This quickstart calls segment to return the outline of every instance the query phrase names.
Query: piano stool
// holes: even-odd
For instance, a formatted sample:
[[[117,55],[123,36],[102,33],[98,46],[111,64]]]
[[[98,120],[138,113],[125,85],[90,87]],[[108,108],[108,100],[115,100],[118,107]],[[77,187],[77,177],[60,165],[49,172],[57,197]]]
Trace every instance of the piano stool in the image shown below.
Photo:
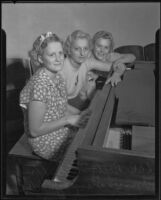
[[[36,193],[41,191],[41,185],[44,179],[52,177],[55,170],[56,170],[58,163],[58,161],[50,161],[43,159],[36,155],[34,155],[30,146],[27,141],[27,137],[24,133],[22,136],[14,146],[11,150],[8,155],[8,159],[12,158],[15,164],[16,172],[16,178],[18,193],[22,196],[33,192],[37,192]]]

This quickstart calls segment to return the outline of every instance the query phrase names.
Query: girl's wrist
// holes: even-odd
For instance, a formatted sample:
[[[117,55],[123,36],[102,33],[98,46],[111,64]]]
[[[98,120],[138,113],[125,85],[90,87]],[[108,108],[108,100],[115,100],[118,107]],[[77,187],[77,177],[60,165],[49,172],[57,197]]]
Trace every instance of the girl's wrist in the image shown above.
[[[68,116],[64,116],[63,121],[64,119],[64,126],[69,125]]]

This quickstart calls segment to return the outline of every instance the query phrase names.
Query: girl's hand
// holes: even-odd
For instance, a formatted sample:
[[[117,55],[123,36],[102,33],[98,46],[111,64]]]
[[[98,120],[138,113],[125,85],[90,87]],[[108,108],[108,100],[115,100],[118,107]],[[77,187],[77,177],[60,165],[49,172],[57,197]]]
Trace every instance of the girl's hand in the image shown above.
[[[121,63],[117,61],[116,60],[113,64],[113,71],[116,72],[120,72],[118,73],[123,74],[126,68],[125,64],[123,63]]]
[[[78,123],[81,117],[80,115],[69,115],[67,118],[68,125],[69,123],[70,125],[78,127]]]
[[[81,112],[81,117],[78,123],[78,125],[80,128],[84,128],[88,122],[89,119],[91,115],[92,111],[88,109],[85,110]]]
[[[82,111],[80,115],[72,115],[68,116],[67,120],[70,125],[75,126],[80,128],[84,128],[86,125],[88,121],[91,114],[91,110],[87,109],[87,110]]]
[[[119,74],[117,73],[113,73],[113,75],[107,80],[105,84],[111,83],[112,87],[115,86],[120,82],[121,82],[121,78]]]

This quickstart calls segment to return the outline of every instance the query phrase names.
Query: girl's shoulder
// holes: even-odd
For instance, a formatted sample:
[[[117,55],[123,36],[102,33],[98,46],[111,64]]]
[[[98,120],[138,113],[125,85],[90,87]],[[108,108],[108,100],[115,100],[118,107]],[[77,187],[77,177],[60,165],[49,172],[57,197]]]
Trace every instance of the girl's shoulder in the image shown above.
[[[83,64],[87,67],[85,68],[90,68],[90,66],[94,65],[96,61],[95,57],[91,54],[86,60]]]
[[[37,70],[33,75],[30,80],[30,83],[31,85],[35,85],[39,84],[45,86],[47,86],[49,81],[48,78],[47,74],[45,73],[44,68],[41,68]]]

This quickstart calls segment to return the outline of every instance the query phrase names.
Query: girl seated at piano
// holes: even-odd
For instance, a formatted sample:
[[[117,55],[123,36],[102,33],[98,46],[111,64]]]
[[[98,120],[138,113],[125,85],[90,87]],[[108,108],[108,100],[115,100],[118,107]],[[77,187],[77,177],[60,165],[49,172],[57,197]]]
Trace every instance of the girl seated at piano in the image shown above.
[[[64,46],[66,55],[67,56],[65,59],[64,66],[61,71],[61,73],[63,76],[66,82],[67,89],[68,99],[69,104],[81,110],[85,109],[89,104],[90,100],[92,99],[93,95],[91,92],[94,87],[95,89],[95,80],[98,76],[96,74],[92,81],[89,71],[90,72],[92,70],[96,70],[109,72],[110,71],[112,66],[112,62],[108,60],[101,60],[95,59],[92,55],[92,41],[90,35],[80,30],[77,30],[73,32],[67,38]],[[116,73],[121,75],[124,71],[124,66],[119,65],[118,68],[114,68],[114,70],[118,72]]]
[[[64,59],[63,44],[61,39],[57,35],[50,32],[41,35],[37,38],[33,44],[33,48],[29,53],[30,58],[35,65],[39,66],[39,68],[29,80],[26,85],[23,89],[20,94],[20,106],[22,107],[24,114],[24,118],[25,132],[28,137],[28,141],[32,148],[35,154],[47,160],[51,160],[57,156],[65,146],[67,143],[69,137],[70,139],[70,128],[66,125],[77,126],[81,126],[87,119],[85,114],[83,120],[79,111],[71,106],[67,104],[67,99],[66,86],[64,80],[59,72],[64,66]]]

